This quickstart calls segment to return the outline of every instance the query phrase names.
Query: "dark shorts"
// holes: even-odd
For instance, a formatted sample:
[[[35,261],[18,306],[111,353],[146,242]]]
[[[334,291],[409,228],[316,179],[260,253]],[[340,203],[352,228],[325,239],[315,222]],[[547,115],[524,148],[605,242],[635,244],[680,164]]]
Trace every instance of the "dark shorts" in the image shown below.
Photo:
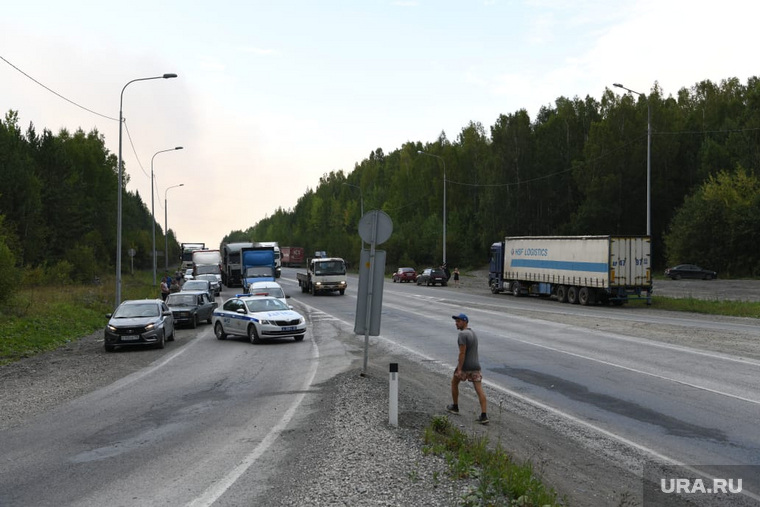
[[[460,381],[481,382],[482,380],[482,375],[480,369],[475,371],[461,371],[458,375],[455,371],[455,375]]]

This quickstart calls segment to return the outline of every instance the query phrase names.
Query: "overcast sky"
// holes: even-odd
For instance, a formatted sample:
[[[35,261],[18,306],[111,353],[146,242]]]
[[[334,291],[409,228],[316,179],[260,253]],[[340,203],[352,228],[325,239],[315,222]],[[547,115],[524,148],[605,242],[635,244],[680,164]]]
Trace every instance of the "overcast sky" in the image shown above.
[[[90,113],[52,93],[0,59],[0,113],[17,110],[23,131],[32,122],[37,130],[99,130],[111,152],[118,153],[118,122],[121,91],[126,122],[122,151],[131,191],[137,191],[151,208],[151,160],[155,175],[155,213],[160,225],[164,223],[164,198],[168,195],[168,224],[181,242],[203,242],[214,248],[229,231],[246,229],[281,207],[288,209],[327,172],[342,170],[347,174],[378,147],[388,154],[408,141],[433,142],[443,130],[452,142],[471,120],[491,127],[499,116],[525,108],[533,119],[541,106],[552,105],[557,97],[600,97],[615,81],[639,92],[648,92],[657,81],[667,97],[706,78],[716,82],[733,76],[745,82],[757,74],[757,25],[760,3],[733,0],[719,2],[662,0],[471,0],[449,1],[406,0],[148,1],[46,1],[5,2],[0,19],[0,57],[63,97],[98,114]],[[123,87],[133,79],[176,73],[177,79],[139,81]],[[179,145],[185,149],[154,155]]]

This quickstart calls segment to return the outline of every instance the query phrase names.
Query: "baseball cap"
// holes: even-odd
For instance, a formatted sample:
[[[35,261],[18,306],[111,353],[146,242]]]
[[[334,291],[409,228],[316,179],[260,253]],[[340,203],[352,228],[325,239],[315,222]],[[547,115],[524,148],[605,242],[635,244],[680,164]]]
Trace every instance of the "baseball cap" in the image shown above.
[[[460,313],[460,314],[452,316],[453,319],[457,320],[461,320],[465,322],[469,322],[468,316],[463,313]]]

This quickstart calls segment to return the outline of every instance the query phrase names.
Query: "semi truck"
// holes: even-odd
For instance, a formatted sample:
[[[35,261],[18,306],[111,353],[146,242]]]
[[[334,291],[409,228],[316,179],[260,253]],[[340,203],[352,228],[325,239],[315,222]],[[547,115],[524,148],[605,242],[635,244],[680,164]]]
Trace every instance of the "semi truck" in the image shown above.
[[[332,257],[319,257],[307,259],[307,271],[297,273],[297,279],[303,293],[309,292],[313,295],[325,292],[338,292],[343,296],[347,287],[346,268],[345,262],[342,258]]]
[[[621,305],[633,299],[645,299],[647,304],[651,304],[652,283],[651,274],[651,238],[647,236],[564,236],[508,237],[501,241],[492,244],[488,283],[492,293],[510,293],[515,296],[539,296],[556,298],[559,302],[584,305],[605,304]]]
[[[245,247],[240,250],[241,266],[241,279],[244,292],[248,293],[250,284],[254,282],[267,281],[275,281],[276,260],[274,247],[251,246],[253,247]]]
[[[201,250],[205,249],[205,243],[181,243],[181,254],[180,258],[181,268],[183,272],[188,269],[192,268],[192,256],[193,252],[197,250]]]
[[[275,277],[279,278],[281,274],[281,253],[280,248],[277,242],[254,242],[254,246],[259,247],[269,247],[273,248],[275,257]]]
[[[215,275],[220,284],[223,283],[222,278],[222,256],[220,250],[207,250],[196,250],[192,252],[192,262],[193,276],[196,277],[202,274],[211,274]]]
[[[304,262],[304,247],[296,247],[284,246],[280,247],[281,261],[282,266],[289,267],[300,267]]]
[[[248,248],[253,247],[253,242],[235,242],[231,243],[224,243],[221,245],[222,261],[222,280],[224,285],[228,287],[242,286],[241,277],[241,260],[240,253],[242,248]]]

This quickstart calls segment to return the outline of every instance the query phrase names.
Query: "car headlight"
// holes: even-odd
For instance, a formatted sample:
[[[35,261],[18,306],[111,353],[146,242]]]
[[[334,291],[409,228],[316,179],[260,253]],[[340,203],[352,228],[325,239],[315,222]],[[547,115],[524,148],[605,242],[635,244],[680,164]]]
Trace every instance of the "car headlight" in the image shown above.
[[[148,331],[153,330],[156,326],[156,324],[154,323],[152,323],[145,326],[145,330]]]
[[[108,330],[115,333],[117,330],[117,328],[115,326],[108,324],[107,327]]]
[[[270,325],[274,325],[273,321],[267,320],[268,319],[263,319],[259,321],[261,324]]]

